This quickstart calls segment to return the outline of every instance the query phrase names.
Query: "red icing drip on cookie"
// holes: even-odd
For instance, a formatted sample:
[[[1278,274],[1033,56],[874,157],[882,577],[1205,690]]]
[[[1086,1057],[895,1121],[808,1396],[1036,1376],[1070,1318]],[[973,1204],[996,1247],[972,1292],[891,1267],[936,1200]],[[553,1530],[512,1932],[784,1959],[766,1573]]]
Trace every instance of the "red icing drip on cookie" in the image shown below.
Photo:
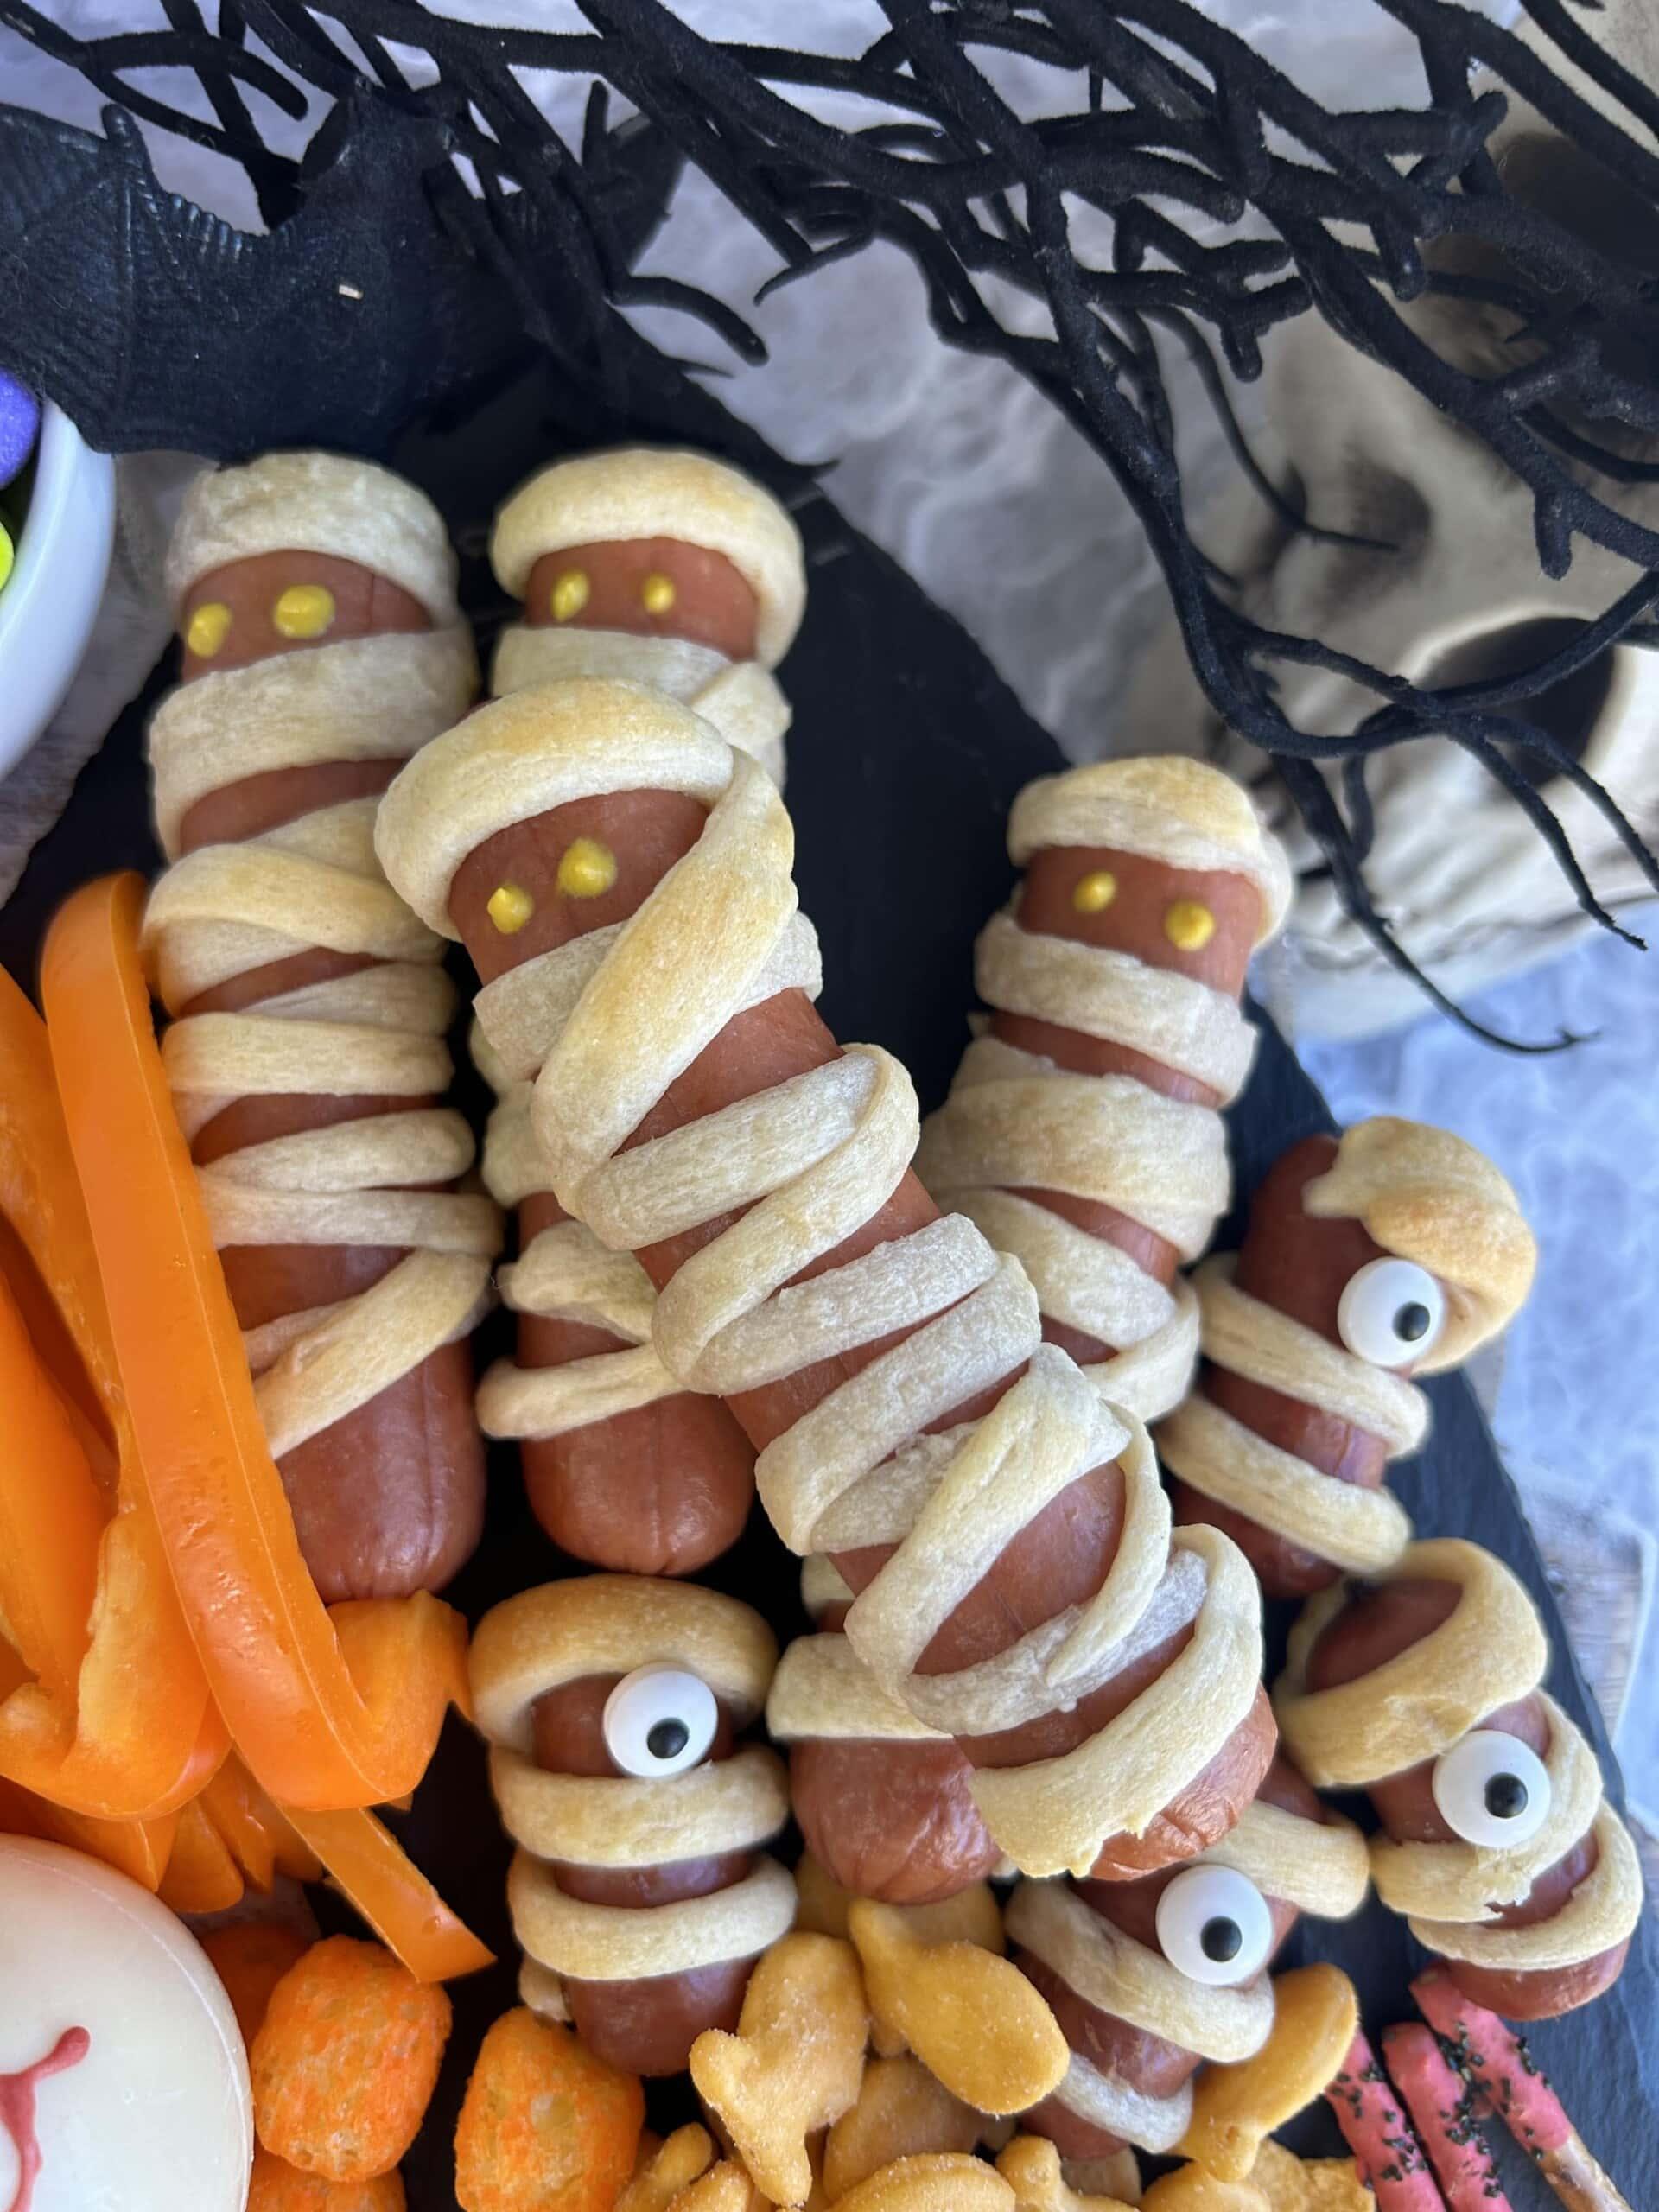
[[[83,2026],[66,2029],[49,2054],[25,2070],[0,2076],[0,2126],[11,2139],[19,2161],[19,2180],[7,2212],[30,2212],[36,2182],[43,2162],[35,2126],[36,2089],[42,2080],[71,2069],[83,2061],[91,2049],[91,2036]]]

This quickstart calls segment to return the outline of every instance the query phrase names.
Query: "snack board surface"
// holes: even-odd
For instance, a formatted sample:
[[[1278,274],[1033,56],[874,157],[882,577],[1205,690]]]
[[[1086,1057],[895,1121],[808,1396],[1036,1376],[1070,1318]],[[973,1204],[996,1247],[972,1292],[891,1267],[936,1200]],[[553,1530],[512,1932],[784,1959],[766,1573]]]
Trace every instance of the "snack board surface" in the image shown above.
[[[886,1045],[912,1068],[925,1108],[941,1097],[964,1040],[974,936],[1009,884],[1004,826],[1014,792],[1059,760],[962,632],[815,493],[795,499],[786,475],[747,443],[734,455],[791,498],[808,547],[810,610],[785,672],[796,707],[789,788],[802,899],[825,944],[824,1015],[841,1034]],[[626,437],[687,439],[732,452],[741,435],[712,404],[642,347],[626,417],[598,409],[586,391],[524,383],[487,402],[462,429],[417,434],[391,459],[442,505],[467,557],[461,594],[486,646],[503,609],[480,555],[489,512],[528,469],[563,452]],[[1532,2043],[1571,2113],[1635,2206],[1659,2202],[1654,2120],[1659,2117],[1659,1986],[1651,1929],[1644,1924],[1623,1981],[1596,2005],[1536,2031]],[[1565,1651],[1565,1637],[1516,1502],[1465,1383],[1452,1378],[1429,1383],[1436,1427],[1426,1452],[1398,1471],[1395,1487],[1424,1533],[1472,1536],[1510,1562],[1539,1603],[1557,1656],[1548,1686],[1605,1758],[1605,1735]],[[32,981],[41,928],[60,898],[91,871],[124,863],[155,869],[141,731],[157,685],[113,734],[0,919],[0,959]],[[402,1830],[415,1854],[505,1962],[514,1957],[502,1899],[506,1856],[471,1732],[452,1719],[433,1773]],[[1244,1198],[1285,1147],[1331,1120],[1277,1036],[1268,1033],[1247,1092],[1230,1117],[1238,1195]],[[410,2202],[420,2212],[453,2205],[448,2146],[463,2083],[485,2024],[512,2002],[512,1965],[455,1986],[457,2026],[439,2094],[409,2168]],[[512,1448],[494,1454],[490,1526],[481,1549],[450,1593],[471,1616],[560,1565],[527,1511]],[[1286,1961],[1317,1951],[1352,1975],[1373,2030],[1412,2014],[1408,1980],[1421,1961],[1402,1923],[1374,1905],[1355,1923],[1306,1932]],[[745,1541],[704,1579],[753,1603],[786,1636],[801,1628],[795,1566],[757,1513]],[[1269,1609],[1268,1679],[1277,1670],[1289,1608]],[[1337,2148],[1322,2114],[1304,2119],[1305,2147]],[[1510,2182],[1516,2207],[1551,2201],[1534,2177]],[[665,2099],[664,2118],[689,2116]]]

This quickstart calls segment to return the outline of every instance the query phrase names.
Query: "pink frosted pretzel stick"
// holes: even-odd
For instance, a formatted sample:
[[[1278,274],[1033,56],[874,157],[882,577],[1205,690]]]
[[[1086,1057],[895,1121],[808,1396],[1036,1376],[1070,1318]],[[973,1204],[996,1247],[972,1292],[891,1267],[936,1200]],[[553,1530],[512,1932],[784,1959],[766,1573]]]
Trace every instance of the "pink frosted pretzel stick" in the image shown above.
[[[1357,2163],[1360,2177],[1374,2192],[1380,2212],[1446,2212],[1445,2202],[1421,2145],[1362,2030],[1357,2032],[1343,2065],[1324,2094]]]
[[[1481,2103],[1478,2094],[1447,2063],[1431,2029],[1414,2023],[1388,2028],[1382,2036],[1383,2063],[1422,2139],[1451,2212],[1513,2212],[1499,2182],[1490,2154],[1476,2127],[1475,2114]]]
[[[1445,1969],[1436,1967],[1419,1976],[1410,1986],[1421,2010],[1446,2047],[1449,2063],[1478,2093],[1484,2106],[1500,2119],[1570,2212],[1632,2212],[1628,2202],[1587,2149],[1549,2083],[1532,2061],[1523,2039],[1496,2014],[1465,1998]]]

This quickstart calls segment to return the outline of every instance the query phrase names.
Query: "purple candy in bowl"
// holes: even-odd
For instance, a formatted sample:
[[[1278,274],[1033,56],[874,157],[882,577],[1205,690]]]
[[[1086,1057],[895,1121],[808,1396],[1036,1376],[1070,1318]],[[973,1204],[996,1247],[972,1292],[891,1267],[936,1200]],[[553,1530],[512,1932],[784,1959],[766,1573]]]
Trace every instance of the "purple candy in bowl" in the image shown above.
[[[40,433],[41,415],[40,402],[28,388],[5,371],[0,369],[0,490],[10,485],[19,476],[35,448]]]

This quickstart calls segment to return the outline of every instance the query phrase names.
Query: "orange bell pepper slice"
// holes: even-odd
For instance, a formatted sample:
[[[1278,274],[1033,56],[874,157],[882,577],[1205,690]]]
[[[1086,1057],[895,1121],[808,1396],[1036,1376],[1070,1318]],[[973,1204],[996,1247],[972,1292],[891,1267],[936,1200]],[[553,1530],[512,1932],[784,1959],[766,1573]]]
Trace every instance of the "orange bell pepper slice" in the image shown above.
[[[245,1764],[279,1804],[319,1811],[365,1807],[404,1795],[424,1773],[449,1703],[465,1700],[467,1633],[460,1615],[428,1594],[325,1609],[307,1571],[281,1480],[263,1430],[241,1336],[156,1043],[137,940],[143,885],[126,874],[87,885],[59,912],[47,938],[41,977],[49,1039],[144,1474],[175,1585],[213,1694]]]
[[[110,1331],[89,1224],[54,1081],[45,1027],[11,979],[0,970],[0,1612],[22,1669],[0,1684],[0,1777],[86,1819],[105,1821],[162,1819],[198,1791],[225,1753],[226,1738],[178,1603],[144,1484]],[[149,1867],[159,1838],[137,1853]]]
[[[321,1862],[301,1839],[289,1821],[257,1783],[238,1757],[232,1754],[198,1801],[248,1878],[260,1891],[269,1891],[278,1872],[306,1883],[321,1878]]]
[[[173,1849],[158,1891],[161,1901],[178,1914],[207,1914],[228,1910],[241,1901],[245,1888],[243,1871],[198,1797],[181,1811]]]
[[[97,1859],[154,1893],[159,1889],[171,1852],[178,1816],[171,1814],[149,1821],[104,1821],[73,1813],[22,1789],[0,1776],[0,1835],[27,1836],[66,1845]],[[18,1679],[27,1680],[27,1670],[18,1669]],[[15,1655],[0,1651],[0,1658],[15,1658]]]
[[[456,1917],[386,1827],[368,1810],[318,1814],[289,1811],[294,1827],[322,1863],[330,1881],[419,1981],[447,1980],[487,1967],[494,1962],[493,1954]]]

